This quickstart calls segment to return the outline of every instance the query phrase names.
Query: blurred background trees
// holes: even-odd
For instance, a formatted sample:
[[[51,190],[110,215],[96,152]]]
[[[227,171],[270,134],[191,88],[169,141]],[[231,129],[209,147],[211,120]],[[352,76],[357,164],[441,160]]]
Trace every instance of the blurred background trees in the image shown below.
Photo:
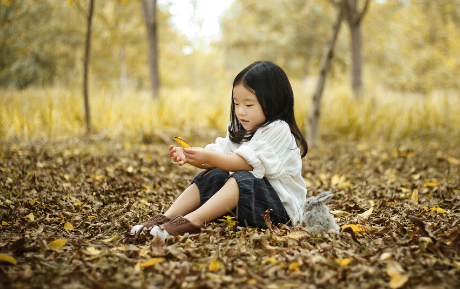
[[[222,39],[208,46],[193,43],[177,30],[170,20],[168,5],[158,6],[157,17],[159,44],[159,77],[165,87],[175,87],[199,82],[198,71],[211,75],[210,70],[237,70],[254,60],[267,59],[278,63],[287,70],[290,77],[299,79],[318,74],[319,63],[335,13],[331,1],[277,0],[258,1],[254,0],[236,0],[222,19]],[[363,68],[367,79],[377,79],[384,85],[396,90],[418,92],[426,92],[434,88],[458,88],[460,76],[460,5],[458,0],[419,1],[399,0],[381,0],[371,4],[366,17],[361,20]],[[61,85],[71,88],[79,84],[82,70],[81,60],[84,49],[85,18],[77,10],[77,5],[71,5],[66,1],[10,1],[2,0],[0,8],[0,86],[24,88],[30,85]],[[92,81],[105,87],[123,88],[128,87],[149,88],[148,39],[143,17],[142,6],[138,0],[99,1],[95,6],[93,45],[94,58],[90,65]],[[332,67],[332,76],[336,78],[351,78],[352,61],[350,49],[351,29],[343,29],[339,37]],[[367,1],[346,0],[350,8],[357,2],[359,14]],[[202,62],[215,63],[208,69],[198,68]]]
[[[133,127],[153,127],[163,125],[181,126],[199,121],[210,127],[224,127],[228,119],[228,98],[232,79],[237,72],[255,60],[272,60],[285,69],[293,84],[296,95],[296,112],[301,128],[305,129],[315,84],[320,72],[320,62],[337,13],[335,3],[346,3],[352,12],[346,15],[336,41],[325,90],[330,97],[325,100],[322,116],[327,116],[329,130],[323,130],[323,134],[342,132],[358,136],[372,133],[389,138],[406,133],[392,129],[394,122],[385,127],[375,115],[388,116],[375,107],[374,95],[382,96],[381,108],[388,112],[384,99],[390,94],[395,99],[405,99],[413,106],[413,97],[443,95],[443,101],[434,101],[443,107],[437,111],[444,119],[438,124],[447,130],[451,129],[449,108],[453,111],[452,96],[458,95],[460,74],[460,0],[264,0],[235,0],[221,18],[221,38],[210,43],[185,36],[175,27],[170,10],[172,4],[165,0],[155,6],[155,25],[157,33],[158,72],[157,83],[161,81],[160,98],[148,104],[159,114],[151,117],[148,108],[136,107],[131,109],[142,109],[145,117],[133,120]],[[35,91],[28,94],[36,103],[43,102],[50,111],[57,107],[58,96],[78,90],[82,87],[83,63],[85,47],[86,18],[80,7],[87,7],[88,0],[53,1],[0,0],[0,94],[10,96],[2,99],[0,137],[21,134],[27,135],[40,125],[56,126],[55,115],[73,116],[75,123],[62,122],[62,130],[69,131],[85,123],[80,112],[70,112],[62,102],[62,111],[44,112],[33,107],[22,106],[18,100],[16,116],[11,111],[13,101],[25,90]],[[118,119],[124,118],[128,100],[150,92],[152,83],[149,67],[149,44],[142,3],[155,0],[115,0],[111,1],[95,1],[92,29],[90,72],[90,90],[96,91],[90,101],[97,102],[99,106],[94,115],[97,130],[102,130],[110,122],[114,131],[120,131]],[[353,28],[358,18],[361,37],[361,77],[354,78]],[[432,124],[420,124],[418,117],[428,116],[430,107],[425,104],[426,115],[411,111],[407,116],[407,127],[424,127]],[[354,104],[348,97],[354,89],[363,95],[361,104]],[[119,109],[106,107],[115,104],[107,94],[119,97],[126,95]],[[47,101],[37,96],[48,89],[57,89]],[[71,106],[82,107],[69,95]],[[27,108],[33,117],[18,112]],[[166,104],[170,105],[164,113],[161,107]],[[203,102],[209,106],[216,105],[212,108],[201,107]],[[197,4],[201,0],[183,0]],[[331,113],[332,108],[344,114]],[[170,118],[171,114],[177,116],[173,122]],[[207,115],[195,116],[198,111]],[[361,17],[350,17],[354,12]],[[355,112],[358,106],[364,111]]]

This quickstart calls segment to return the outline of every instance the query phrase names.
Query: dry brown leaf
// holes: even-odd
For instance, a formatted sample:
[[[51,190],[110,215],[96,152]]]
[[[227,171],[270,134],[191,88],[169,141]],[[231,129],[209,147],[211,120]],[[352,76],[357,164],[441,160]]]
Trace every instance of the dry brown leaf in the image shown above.
[[[387,264],[387,273],[391,278],[389,285],[393,289],[402,287],[409,279],[403,268],[400,265],[400,264],[393,260],[389,260]]]

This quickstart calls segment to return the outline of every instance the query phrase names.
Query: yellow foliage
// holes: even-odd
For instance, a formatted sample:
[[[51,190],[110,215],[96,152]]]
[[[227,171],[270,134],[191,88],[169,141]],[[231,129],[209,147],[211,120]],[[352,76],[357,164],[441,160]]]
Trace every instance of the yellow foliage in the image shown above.
[[[73,228],[74,228],[72,224],[68,222],[65,222],[64,227],[65,230],[73,230]]]

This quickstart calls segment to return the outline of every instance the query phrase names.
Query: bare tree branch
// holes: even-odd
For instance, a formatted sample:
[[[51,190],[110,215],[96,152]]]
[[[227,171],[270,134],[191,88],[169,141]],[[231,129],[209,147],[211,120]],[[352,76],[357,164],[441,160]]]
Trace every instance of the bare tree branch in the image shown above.
[[[361,20],[364,16],[366,13],[368,9],[370,0],[366,0],[366,1],[361,12],[359,14],[358,18]]]

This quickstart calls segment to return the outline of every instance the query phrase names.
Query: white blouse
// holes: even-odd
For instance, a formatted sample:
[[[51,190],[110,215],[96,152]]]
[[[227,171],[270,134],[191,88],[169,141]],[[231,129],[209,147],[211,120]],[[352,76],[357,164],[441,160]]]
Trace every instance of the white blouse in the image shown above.
[[[301,154],[299,149],[287,123],[281,120],[277,120],[265,127],[259,128],[254,134],[250,141],[239,144],[230,142],[228,128],[226,138],[217,138],[215,142],[206,146],[206,150],[228,155],[239,155],[244,158],[249,165],[253,167],[252,173],[255,177],[261,179],[265,176],[277,193],[284,206],[285,209],[291,219],[293,225],[302,222],[303,207],[307,194],[305,183],[301,175],[302,167]]]

